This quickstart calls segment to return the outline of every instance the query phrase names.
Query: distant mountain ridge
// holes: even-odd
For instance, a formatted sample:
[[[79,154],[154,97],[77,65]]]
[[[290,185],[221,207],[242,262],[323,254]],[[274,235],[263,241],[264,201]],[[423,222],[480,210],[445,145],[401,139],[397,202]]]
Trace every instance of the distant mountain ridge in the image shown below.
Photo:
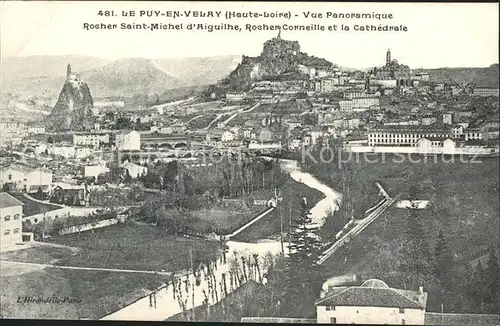
[[[426,69],[430,77],[430,81],[434,82],[447,83],[453,82],[458,83],[471,83],[479,87],[499,87],[499,73],[498,66],[492,65],[493,66],[482,68],[448,68]]]
[[[134,94],[149,93],[156,93],[161,94],[170,89],[193,85],[204,85],[213,83],[227,75],[241,60],[241,56],[219,56],[203,58],[167,58],[163,59],[127,58],[113,61],[91,57],[67,55],[69,56],[44,56],[10,57],[1,59],[2,66],[1,83],[3,93],[25,93],[33,95],[56,98],[64,81],[65,66],[69,63],[78,71],[88,84],[95,97],[130,96]]]
[[[231,71],[235,69],[242,59],[242,55],[229,55],[227,56],[223,56],[180,58],[157,59],[153,59],[153,62],[160,68],[167,73],[172,75],[182,80],[189,85],[206,85],[214,83],[218,80],[227,76]]]

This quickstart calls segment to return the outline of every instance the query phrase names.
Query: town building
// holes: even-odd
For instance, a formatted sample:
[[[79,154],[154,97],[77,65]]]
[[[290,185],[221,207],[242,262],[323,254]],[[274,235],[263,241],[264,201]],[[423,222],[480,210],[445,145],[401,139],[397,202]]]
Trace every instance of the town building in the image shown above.
[[[445,124],[449,124],[449,125],[453,124],[453,114],[451,113],[444,113],[443,116],[443,123]]]
[[[383,281],[376,279],[372,279],[365,281],[361,286],[345,286],[331,287],[321,293],[321,298],[316,301],[317,313],[317,323],[340,324],[397,324],[424,325],[425,321],[425,313],[427,301],[427,293],[423,291],[423,287],[420,287],[418,291],[414,291],[391,288]]]
[[[46,132],[45,127],[39,126],[32,126],[28,128],[28,133],[31,134],[44,134]]]
[[[128,174],[132,177],[130,178],[134,179],[141,177],[139,176],[146,175],[148,171],[148,167],[140,165],[127,161],[120,166],[123,168],[128,171]]]
[[[93,165],[91,166],[85,166],[84,171],[84,176],[87,178],[92,178],[92,177],[96,178],[101,174],[109,172],[110,170],[109,168],[103,165]]]
[[[465,141],[472,140],[479,140],[483,139],[483,134],[480,128],[468,128],[464,130],[465,140]]]
[[[412,78],[415,80],[418,80],[422,82],[428,82],[430,78],[430,76],[428,72],[418,72],[414,73],[414,74]]]
[[[123,131],[119,133],[116,135],[115,144],[117,149],[122,150],[130,151],[131,150],[140,150],[141,142],[141,136],[139,132],[133,130],[131,131]]]
[[[396,79],[386,78],[388,79],[380,79],[370,78],[369,84],[372,86],[380,86],[383,88],[392,89],[397,87],[397,83],[398,83]]]
[[[491,96],[498,97],[499,97],[499,88],[489,88],[483,87],[485,88],[474,88],[473,93],[474,96],[487,97]]]
[[[272,142],[273,140],[273,132],[267,128],[262,128],[258,136],[258,140],[262,143],[268,142]]]
[[[226,100],[229,102],[236,102],[243,101],[246,97],[246,93],[237,93],[227,92],[226,95]]]
[[[371,98],[366,97],[368,98],[356,98],[349,100],[345,100],[339,101],[340,110],[343,111],[352,111],[352,110],[360,108],[365,109],[376,106],[379,106],[380,102],[378,98],[369,97]]]
[[[1,234],[0,241],[0,246],[2,249],[14,245],[19,242],[22,242],[22,215],[23,203],[12,196],[5,192],[0,192],[0,230]]]
[[[353,99],[358,98],[371,97],[372,95],[365,92],[367,91],[356,89],[349,89],[351,90],[346,90],[343,94],[344,99]]]
[[[103,144],[109,144],[110,140],[109,134],[87,133],[85,134],[73,134],[73,144],[77,146],[92,146],[96,148],[100,147]]]
[[[1,185],[7,184],[13,189],[20,191],[28,192],[28,189],[33,188],[37,188],[41,186],[48,186],[52,184],[53,178],[53,174],[50,170],[42,168],[36,168],[19,164],[12,164],[0,170],[1,181],[0,179]]]
[[[368,134],[368,142],[369,146],[408,146],[413,147],[418,146],[418,142],[421,138],[438,137],[442,139],[452,138],[453,134],[451,128],[447,128],[430,126],[415,126],[409,125],[407,126],[382,126],[369,131]]]
[[[221,136],[221,141],[224,142],[228,142],[233,141],[236,137],[235,133],[234,133],[230,131],[224,131]]]

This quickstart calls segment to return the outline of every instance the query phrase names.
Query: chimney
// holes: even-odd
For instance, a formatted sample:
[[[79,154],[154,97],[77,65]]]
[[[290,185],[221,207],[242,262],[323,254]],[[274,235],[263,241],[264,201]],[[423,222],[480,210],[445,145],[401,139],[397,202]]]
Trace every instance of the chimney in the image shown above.
[[[419,294],[422,295],[423,295],[423,286],[420,286],[419,289]]]

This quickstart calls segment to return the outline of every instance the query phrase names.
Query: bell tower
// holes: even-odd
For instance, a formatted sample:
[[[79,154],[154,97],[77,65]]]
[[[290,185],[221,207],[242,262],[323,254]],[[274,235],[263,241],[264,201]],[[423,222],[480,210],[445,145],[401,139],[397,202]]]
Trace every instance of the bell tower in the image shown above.
[[[390,49],[388,49],[386,55],[386,65],[389,65],[391,61],[391,54]]]

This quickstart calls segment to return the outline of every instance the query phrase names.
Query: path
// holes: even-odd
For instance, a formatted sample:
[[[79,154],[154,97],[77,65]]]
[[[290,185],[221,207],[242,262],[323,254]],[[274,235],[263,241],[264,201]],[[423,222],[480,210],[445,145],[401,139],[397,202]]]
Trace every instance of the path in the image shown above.
[[[223,114],[217,114],[215,118],[204,128],[202,129],[206,130],[210,129],[211,126],[221,118]]]
[[[221,123],[221,126],[224,127],[233,119],[238,115],[238,112],[236,112],[227,119]]]
[[[322,264],[332,256],[338,249],[351,240],[361,232],[380,216],[394,201],[387,193],[377,181],[377,186],[380,190],[380,194],[384,197],[384,199],[367,211],[368,216],[363,219],[358,221],[354,227],[338,240],[329,248],[323,252],[318,261],[318,264]]]
[[[6,265],[12,264],[15,265],[28,266],[44,268],[54,268],[76,270],[96,271],[113,272],[126,273],[145,274],[164,275],[168,275],[166,276],[173,274],[170,272],[159,271],[141,270],[118,269],[106,268],[88,267],[72,266],[65,266],[49,264],[36,263],[20,262],[4,260],[0,260],[2,268]]]
[[[274,207],[271,207],[269,208],[260,214],[249,222],[238,229],[232,233],[224,236],[223,235],[224,239],[228,240],[233,237],[240,233],[258,221],[262,218],[267,215],[274,210]]]
[[[197,115],[191,118],[184,123],[187,124],[191,122],[196,119],[197,119],[205,115],[201,114],[202,115]]]

